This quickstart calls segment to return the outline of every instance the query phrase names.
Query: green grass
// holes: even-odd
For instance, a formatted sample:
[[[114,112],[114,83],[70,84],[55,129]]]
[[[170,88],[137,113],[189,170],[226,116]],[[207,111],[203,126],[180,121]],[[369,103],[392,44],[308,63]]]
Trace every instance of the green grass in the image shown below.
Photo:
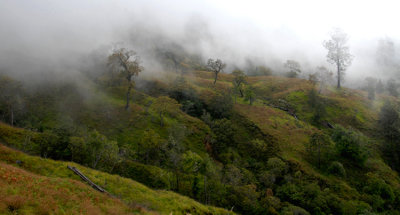
[[[75,163],[56,161],[33,156],[29,156],[1,145],[0,146],[0,162],[6,163],[1,166],[6,166],[11,165],[29,172],[49,180],[54,181],[58,180],[63,181],[72,180],[75,184],[82,180],[70,170],[68,169],[66,165],[75,166],[95,183],[104,188],[113,195],[119,198],[127,205],[135,206],[135,208],[143,208],[147,211],[154,211],[161,214],[169,214],[173,211],[173,214],[227,214],[227,210],[203,205],[191,199],[169,191],[159,190],[153,190],[135,181],[115,175],[112,175],[84,167]],[[90,193],[100,194],[86,186]],[[61,181],[59,187],[69,184]],[[59,204],[63,205],[63,199],[61,199]],[[67,186],[65,189],[74,189]],[[64,198],[67,202],[68,195]],[[17,165],[17,161],[22,164]],[[15,189],[11,187],[9,189]]]

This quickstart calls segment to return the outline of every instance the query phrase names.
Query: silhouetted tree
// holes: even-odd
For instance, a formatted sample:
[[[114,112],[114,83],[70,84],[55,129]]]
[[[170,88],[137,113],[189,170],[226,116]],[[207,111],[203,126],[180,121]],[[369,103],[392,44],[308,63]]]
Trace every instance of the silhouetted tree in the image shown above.
[[[6,76],[0,76],[0,115],[2,111],[3,117],[4,119],[4,117],[8,118],[9,123],[13,126],[15,121],[16,115],[17,110],[21,109],[21,108],[23,101],[21,97],[22,97],[23,91],[22,93],[22,88],[20,83]]]
[[[335,64],[337,68],[337,88],[341,88],[341,82],[343,78],[344,73],[348,66],[350,66],[353,58],[349,51],[349,46],[348,48],[347,43],[348,39],[347,36],[343,31],[339,29],[335,29],[333,33],[331,33],[331,39],[323,42],[323,46],[328,50],[327,59],[328,63]]]
[[[371,77],[367,77],[366,80],[366,85],[367,83],[366,87],[368,94],[368,99],[373,100],[375,99],[375,93],[376,89],[377,81],[376,79]]]
[[[381,75],[392,75],[395,70],[396,66],[396,62],[395,55],[396,55],[395,50],[395,45],[392,39],[387,37],[383,38],[378,41],[378,46],[376,52],[376,62],[379,67],[379,69],[383,74]]]
[[[316,76],[319,83],[319,88],[318,93],[321,93],[323,89],[324,89],[333,82],[333,72],[329,70],[325,67],[323,66],[319,66],[321,67],[317,67]]]
[[[214,84],[215,86],[218,76],[218,74],[223,71],[223,70],[226,66],[225,62],[224,64],[220,59],[215,60],[210,58],[207,63],[207,67],[208,71],[213,72],[214,74]]]
[[[301,73],[301,68],[300,64],[296,61],[292,60],[288,60],[284,63],[284,67],[288,70],[287,76],[291,78],[297,77],[298,74]]]
[[[114,51],[108,58],[108,62],[111,67],[115,70],[116,70],[124,76],[128,82],[128,87],[126,95],[126,104],[125,109],[129,108],[130,97],[131,91],[134,86],[134,82],[133,78],[134,76],[138,76],[141,71],[143,71],[143,67],[139,64],[141,63],[140,58],[134,51],[121,48],[122,49],[114,50]]]
[[[397,108],[392,102],[386,101],[382,107],[379,116],[378,124],[381,135],[384,137],[385,141],[383,145],[383,151],[385,156],[389,161],[391,166],[395,168],[396,170],[400,170],[400,140],[399,142],[400,136],[400,116],[397,110]]]
[[[168,60],[172,61],[172,62],[174,65],[176,73],[178,73],[178,69],[180,65],[181,60],[182,62],[182,57],[178,55],[173,52],[169,51],[165,51],[167,52],[164,52],[165,58]]]
[[[394,79],[389,79],[387,83],[387,89],[389,93],[389,95],[396,97],[398,97],[398,93],[399,94],[397,90],[398,90],[398,85]]]
[[[384,85],[381,80],[382,79],[379,79],[376,85],[376,92],[379,93],[383,93],[385,89],[384,90]]]

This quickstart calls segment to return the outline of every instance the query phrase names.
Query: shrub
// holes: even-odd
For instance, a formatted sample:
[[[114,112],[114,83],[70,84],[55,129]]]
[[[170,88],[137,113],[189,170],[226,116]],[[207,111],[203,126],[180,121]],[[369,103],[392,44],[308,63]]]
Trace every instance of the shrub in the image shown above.
[[[329,173],[337,176],[344,177],[346,176],[346,172],[344,167],[343,166],[340,162],[334,161],[334,163],[333,161],[329,167],[328,166],[328,171]]]
[[[269,171],[277,176],[282,176],[288,171],[288,167],[286,163],[280,159],[275,157],[268,159],[267,164],[267,168]]]
[[[150,187],[157,188],[166,189],[170,189],[170,183],[169,179],[172,178],[172,174],[160,168],[154,166],[146,165],[132,161],[126,160],[117,165],[114,170],[115,173],[121,175],[121,176],[130,178],[142,183]]]
[[[351,160],[354,161],[359,164],[363,164],[366,159],[366,154],[365,150],[363,146],[366,142],[366,138],[361,134],[357,132],[350,129],[346,129],[340,125],[336,125],[333,131],[332,138],[332,140],[336,143],[335,147],[339,155],[343,157]]]

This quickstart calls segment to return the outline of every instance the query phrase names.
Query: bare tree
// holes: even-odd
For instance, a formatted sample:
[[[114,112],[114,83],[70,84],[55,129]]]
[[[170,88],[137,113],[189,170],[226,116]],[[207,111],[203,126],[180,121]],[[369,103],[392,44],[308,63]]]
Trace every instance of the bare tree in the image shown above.
[[[349,47],[346,45],[348,40],[347,35],[343,31],[339,29],[335,29],[331,34],[331,39],[323,42],[323,46],[328,50],[327,59],[328,62],[337,66],[337,88],[341,88],[341,81],[343,78],[344,73],[348,66],[350,66],[353,58],[349,51]]]
[[[214,79],[214,84],[215,86],[218,76],[218,74],[223,71],[223,70],[226,66],[225,62],[224,64],[220,59],[215,60],[210,58],[207,63],[207,67],[208,71],[213,72],[215,76]]]
[[[114,50],[114,51],[108,58],[108,62],[111,67],[115,70],[116,70],[125,77],[128,82],[128,87],[126,95],[126,104],[125,109],[129,108],[130,97],[131,91],[134,86],[134,82],[133,77],[138,75],[144,68],[139,64],[141,63],[140,58],[134,51],[121,48],[122,49]]]

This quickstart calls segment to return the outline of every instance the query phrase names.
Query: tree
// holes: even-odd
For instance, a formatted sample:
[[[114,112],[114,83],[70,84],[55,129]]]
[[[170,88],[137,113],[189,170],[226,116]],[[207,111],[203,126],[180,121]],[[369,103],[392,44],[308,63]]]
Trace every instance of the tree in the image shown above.
[[[312,122],[318,125],[325,116],[326,115],[326,111],[324,101],[322,97],[318,94],[314,88],[310,90],[308,94],[308,102],[313,111]]]
[[[390,95],[396,97],[398,97],[398,93],[399,94],[397,90],[398,89],[398,85],[394,79],[389,79],[387,83],[387,89]]]
[[[178,73],[178,69],[180,65],[180,63],[182,60],[182,58],[178,55],[171,51],[166,51],[164,54],[166,59],[172,61],[174,65],[176,73]]]
[[[386,158],[390,161],[390,165],[398,170],[399,170],[400,158],[400,145],[399,141],[400,137],[400,116],[395,105],[389,101],[386,101],[382,107],[379,116],[378,125],[380,133],[384,138],[385,140],[383,147],[383,151]]]
[[[223,71],[223,70],[226,66],[225,62],[224,64],[220,59],[215,60],[210,58],[207,63],[207,70],[214,73],[214,84],[215,86],[218,76],[218,74]]]
[[[168,139],[167,142],[167,149],[166,153],[167,159],[167,166],[173,170],[175,174],[176,184],[176,191],[179,191],[179,181],[180,177],[179,171],[181,170],[180,165],[182,159],[182,155],[184,151],[184,147],[183,143],[184,139],[186,136],[186,127],[182,125],[177,125],[168,129],[169,133]]]
[[[236,101],[236,96],[239,92],[241,98],[242,97],[244,96],[243,90],[243,86],[246,82],[246,80],[247,76],[242,72],[244,71],[238,70],[234,70],[232,73],[233,76],[234,74],[234,77],[232,81],[234,90],[235,98],[235,103]]]
[[[206,91],[202,92],[201,99],[206,102],[207,111],[211,114],[213,118],[218,118],[229,117],[232,111],[233,106],[233,102],[231,94],[232,93],[228,90],[223,90],[221,91],[215,91],[217,92],[210,91]]]
[[[17,110],[20,110],[22,105],[22,98],[21,100],[22,92],[22,88],[20,83],[6,76],[0,76],[0,113],[2,112],[4,118],[7,117],[9,122],[11,126],[13,126],[15,121],[16,115]]]
[[[117,142],[108,140],[109,139],[95,130],[91,132],[90,132],[86,139],[88,150],[88,154],[90,157],[91,163],[91,167],[95,169],[101,160],[104,164],[109,165],[109,163],[105,162],[104,161],[105,157],[110,158],[117,158],[118,154],[119,151]]]
[[[392,39],[388,37],[384,38],[383,38],[378,41],[378,46],[376,52],[376,62],[380,69],[384,74],[382,75],[393,75],[393,73],[396,67],[396,61],[395,56],[396,54],[395,45]]]
[[[368,99],[373,100],[375,99],[375,95],[377,83],[377,80],[375,78],[371,77],[368,77],[365,79],[367,83],[366,87],[368,94]]]
[[[134,51],[121,48],[122,49],[114,50],[114,51],[108,58],[108,64],[111,66],[113,70],[117,70],[128,82],[128,88],[126,94],[126,104],[125,109],[127,110],[129,107],[130,97],[131,91],[134,86],[134,82],[133,77],[138,76],[140,72],[144,69],[140,64],[141,63],[140,58]]]
[[[376,91],[379,95],[379,93],[383,93],[385,89],[384,85],[381,80],[382,79],[379,79],[376,85]]]
[[[147,130],[143,132],[143,135],[139,144],[138,155],[139,153],[140,158],[142,158],[145,164],[149,164],[151,158],[152,160],[151,161],[155,161],[155,159],[161,159],[160,153],[163,147],[162,144],[164,142],[160,137],[155,131],[151,129],[147,129]]]
[[[246,87],[245,91],[244,95],[245,93],[245,101],[249,101],[249,104],[252,105],[255,99],[255,97],[256,95],[252,86],[247,86],[249,87]]]
[[[343,31],[339,29],[335,29],[331,35],[331,39],[323,42],[323,46],[328,50],[327,59],[328,62],[332,64],[336,65],[337,71],[337,88],[341,88],[341,82],[343,78],[344,73],[346,70],[349,65],[350,67],[353,57],[349,51],[349,47],[346,45],[348,40],[347,35]]]
[[[366,153],[364,147],[367,141],[367,140],[362,134],[351,129],[347,129],[339,125],[336,125],[332,133],[332,139],[335,143],[335,147],[339,155],[343,157],[354,161],[358,164],[363,164],[366,158]]]
[[[285,64],[284,62],[284,66],[288,71],[287,76],[291,78],[293,78],[297,77],[298,74],[301,73],[301,68],[300,64],[296,61],[292,60],[287,60]]]
[[[164,115],[167,113],[172,113],[170,114],[176,113],[179,109],[180,105],[176,100],[172,99],[167,96],[159,96],[153,104],[154,109],[158,112],[160,119],[160,126],[163,127],[164,125]]]
[[[89,132],[86,136],[82,137],[70,137],[68,147],[71,151],[72,157],[71,156],[72,161],[78,162],[82,164],[90,165],[94,169],[99,167],[99,163],[104,168],[106,168],[111,171],[112,171],[114,167],[120,160],[119,152],[119,148],[117,142],[108,140],[106,137],[95,130]],[[110,167],[110,169],[107,168]]]
[[[318,93],[320,94],[324,88],[325,89],[331,82],[332,84],[333,78],[333,72],[329,70],[325,67],[323,66],[319,66],[321,67],[317,67],[316,76],[319,83],[319,88]]]
[[[329,137],[324,134],[321,132],[316,132],[314,133],[313,133],[307,145],[306,143],[306,149],[307,153],[311,156],[312,159],[316,159],[317,164],[319,169],[321,166],[321,164],[329,158],[330,148],[330,142]]]

